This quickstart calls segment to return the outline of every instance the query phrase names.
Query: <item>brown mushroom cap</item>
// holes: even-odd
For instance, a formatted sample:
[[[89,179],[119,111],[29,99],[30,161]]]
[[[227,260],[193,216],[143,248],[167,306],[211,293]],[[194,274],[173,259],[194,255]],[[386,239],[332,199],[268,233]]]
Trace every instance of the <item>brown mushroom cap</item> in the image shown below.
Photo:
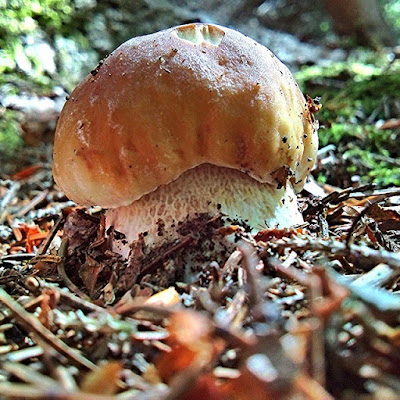
[[[240,33],[224,27],[205,24],[189,24],[129,40],[114,51],[74,90],[61,113],[56,132],[54,148],[54,176],[57,183],[69,198],[83,205],[97,205],[114,208],[130,204],[143,196],[176,179],[187,170],[206,163],[235,169],[245,172],[258,181],[281,186],[290,180],[295,188],[301,187],[316,158],[317,142],[316,128],[303,96],[290,72],[268,49]]]

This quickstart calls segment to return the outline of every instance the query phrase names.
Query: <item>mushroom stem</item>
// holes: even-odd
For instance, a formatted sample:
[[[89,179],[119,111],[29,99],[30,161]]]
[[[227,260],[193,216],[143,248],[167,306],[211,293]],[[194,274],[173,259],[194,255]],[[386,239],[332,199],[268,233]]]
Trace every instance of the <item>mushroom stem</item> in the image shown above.
[[[156,246],[159,242],[178,237],[177,227],[179,222],[203,213],[213,216],[219,213],[223,215],[227,224],[238,220],[244,222],[255,230],[271,227],[286,228],[303,222],[302,216],[298,209],[296,196],[288,181],[286,188],[278,189],[272,185],[261,183],[242,172],[233,169],[207,164],[203,164],[185,172],[176,180],[144,196],[130,205],[108,210],[106,216],[107,228],[113,226],[115,230],[125,234],[128,244],[138,240],[140,234],[146,232],[144,238],[146,244],[150,246]]]

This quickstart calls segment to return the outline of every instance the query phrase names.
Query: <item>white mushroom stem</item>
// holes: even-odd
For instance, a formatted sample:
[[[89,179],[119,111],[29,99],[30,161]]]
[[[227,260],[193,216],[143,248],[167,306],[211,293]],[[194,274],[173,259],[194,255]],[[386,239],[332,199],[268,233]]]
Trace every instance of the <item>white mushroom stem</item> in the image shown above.
[[[246,174],[234,169],[226,168],[208,164],[203,164],[187,171],[174,181],[167,185],[160,186],[157,190],[144,196],[130,205],[108,210],[106,216],[107,229],[112,225],[115,230],[125,234],[128,244],[137,240],[140,234],[146,232],[144,239],[146,244],[152,246],[167,239],[175,239],[178,235],[176,229],[179,222],[202,213],[213,215],[220,213],[226,216],[229,224],[229,219],[243,221],[256,230],[272,227],[286,228],[303,222],[302,216],[298,209],[297,198],[289,182],[285,188],[278,189],[268,184],[258,182]]]

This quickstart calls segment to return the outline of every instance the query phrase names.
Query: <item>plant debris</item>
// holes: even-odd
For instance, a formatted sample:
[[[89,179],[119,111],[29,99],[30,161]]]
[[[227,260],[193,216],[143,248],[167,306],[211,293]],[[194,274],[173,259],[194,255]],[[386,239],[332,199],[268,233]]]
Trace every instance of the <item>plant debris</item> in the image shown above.
[[[0,309],[0,393],[7,399],[162,399],[166,400],[209,399],[213,400],[320,399],[348,398],[395,399],[399,393],[400,333],[400,192],[368,185],[341,190],[325,185],[323,197],[312,194],[314,186],[308,184],[300,197],[305,224],[291,229],[267,229],[254,235],[239,223],[226,227],[219,216],[210,219],[206,214],[180,224],[181,239],[150,251],[140,243],[135,244],[128,259],[111,251],[113,240],[123,240],[118,232],[105,230],[103,210],[96,208],[82,209],[67,201],[52,183],[50,171],[42,166],[27,168],[0,183]]]

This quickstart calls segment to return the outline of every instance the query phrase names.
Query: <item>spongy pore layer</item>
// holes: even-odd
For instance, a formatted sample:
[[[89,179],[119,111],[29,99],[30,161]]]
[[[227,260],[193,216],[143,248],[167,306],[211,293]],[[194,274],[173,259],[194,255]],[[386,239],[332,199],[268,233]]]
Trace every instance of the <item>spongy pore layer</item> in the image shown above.
[[[106,216],[107,227],[113,226],[116,230],[126,235],[127,242],[131,243],[138,239],[140,233],[145,233],[144,239],[147,245],[155,245],[160,240],[173,239],[178,236],[176,228],[179,222],[204,212],[212,216],[221,213],[229,219],[243,221],[257,230],[268,227],[289,227],[302,222],[302,217],[298,209],[296,196],[289,182],[286,188],[278,189],[274,186],[260,182],[237,170],[208,164],[203,164],[187,171],[174,181],[167,185],[160,186],[157,190],[144,196],[130,205],[108,210]]]

